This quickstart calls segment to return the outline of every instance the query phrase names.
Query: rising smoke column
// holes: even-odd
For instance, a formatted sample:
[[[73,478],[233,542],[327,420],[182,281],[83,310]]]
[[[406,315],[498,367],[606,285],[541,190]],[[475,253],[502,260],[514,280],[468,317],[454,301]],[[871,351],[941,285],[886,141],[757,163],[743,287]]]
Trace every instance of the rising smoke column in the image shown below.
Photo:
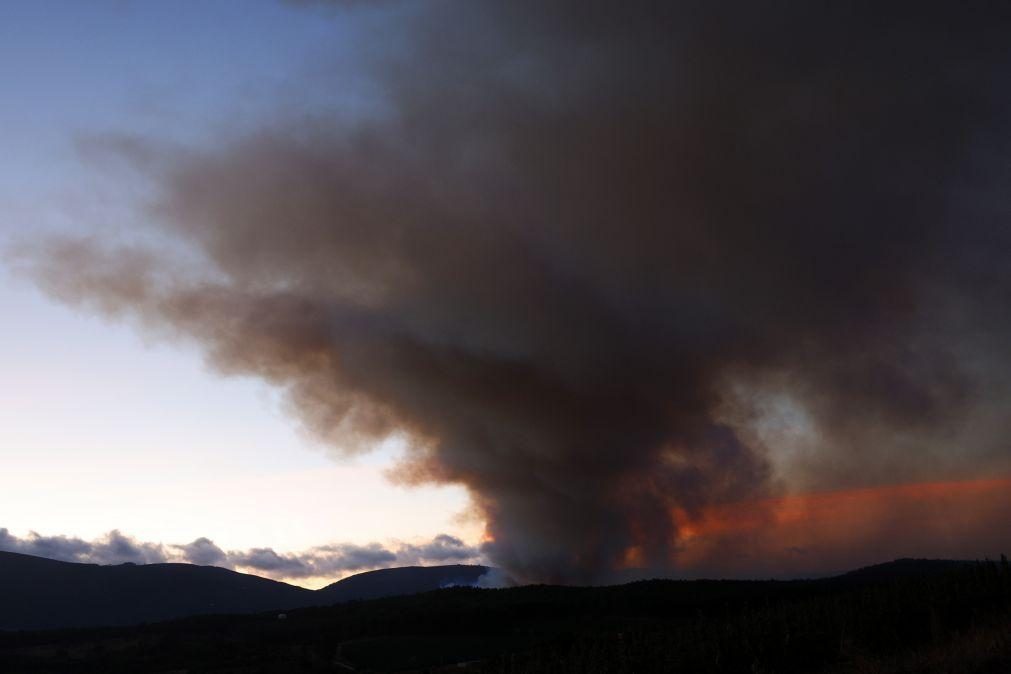
[[[51,294],[165,333],[196,339],[222,373],[259,376],[285,390],[300,422],[341,451],[357,451],[392,433],[405,433],[413,447],[397,474],[404,481],[463,483],[488,523],[489,556],[520,580],[595,581],[622,565],[666,567],[677,564],[680,525],[715,504],[761,498],[782,488],[761,429],[768,400],[783,399],[803,418],[814,448],[798,470],[810,484],[883,483],[936,470],[985,471],[1005,460],[1009,319],[1008,132],[1009,8],[985,1],[949,13],[921,4],[910,12],[888,2],[863,10],[846,3],[502,1],[405,3],[390,13],[389,44],[366,55],[382,102],[370,116],[310,110],[265,120],[258,132],[224,138],[215,146],[174,152],[150,143],[143,162],[159,193],[149,218],[183,255],[96,239],[50,241],[22,259]]]

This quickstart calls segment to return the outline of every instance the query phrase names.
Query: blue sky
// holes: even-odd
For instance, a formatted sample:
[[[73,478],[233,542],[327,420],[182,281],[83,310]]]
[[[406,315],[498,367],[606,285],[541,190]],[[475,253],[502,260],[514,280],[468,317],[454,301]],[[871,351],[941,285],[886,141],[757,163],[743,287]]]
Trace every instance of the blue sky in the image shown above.
[[[255,380],[221,378],[207,370],[194,347],[149,340],[134,330],[57,305],[8,270],[0,268],[0,462],[0,525],[13,531],[93,537],[115,528],[147,541],[184,542],[205,535],[223,547],[269,546],[290,551],[334,541],[406,540],[448,532],[473,540],[479,528],[456,517],[467,506],[464,492],[453,488],[405,489],[388,484],[381,474],[397,450],[391,446],[353,462],[337,461],[302,434],[280,408],[276,393]],[[139,195],[123,174],[107,175],[79,152],[81,139],[109,133],[147,135],[189,143],[237,126],[254,125],[261,114],[279,106],[355,105],[356,49],[375,37],[368,14],[340,12],[325,7],[296,7],[271,0],[235,0],[164,2],[134,0],[7,0],[0,7],[0,244],[32,239],[48,231],[90,231],[100,227],[128,228],[137,211],[130,199]],[[349,86],[337,92],[305,86],[315,74],[341,71]]]

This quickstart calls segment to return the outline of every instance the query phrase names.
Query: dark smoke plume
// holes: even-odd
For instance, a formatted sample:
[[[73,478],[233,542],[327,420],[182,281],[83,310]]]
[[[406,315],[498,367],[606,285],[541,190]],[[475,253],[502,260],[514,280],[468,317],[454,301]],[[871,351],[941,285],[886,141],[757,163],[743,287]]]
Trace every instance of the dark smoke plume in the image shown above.
[[[396,475],[406,481],[466,484],[487,524],[490,558],[519,579],[597,581],[619,566],[676,567],[684,526],[710,507],[769,496],[791,488],[828,488],[984,473],[1006,467],[1011,281],[1009,44],[1011,5],[999,2],[949,3],[468,1],[394,4],[383,46],[365,55],[381,96],[373,115],[308,110],[267,120],[257,133],[222,139],[216,147],[145,152],[145,164],[159,192],[150,216],[179,255],[92,239],[51,241],[26,259],[52,294],[168,334],[196,338],[221,372],[258,376],[287,391],[293,410],[307,427],[342,451],[357,451],[394,432],[409,435],[413,450]],[[786,463],[779,440],[801,436]]]

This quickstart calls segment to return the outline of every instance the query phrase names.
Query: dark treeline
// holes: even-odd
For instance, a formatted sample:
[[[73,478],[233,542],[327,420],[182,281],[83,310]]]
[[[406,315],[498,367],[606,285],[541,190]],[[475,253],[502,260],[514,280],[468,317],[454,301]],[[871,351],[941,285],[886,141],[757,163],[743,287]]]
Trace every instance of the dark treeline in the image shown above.
[[[937,575],[927,573],[896,577],[858,576],[806,583],[768,584],[751,596],[739,596],[722,604],[717,600],[699,610],[694,617],[665,614],[655,621],[628,623],[624,631],[579,634],[531,653],[500,658],[483,672],[710,672],[915,671],[930,672],[1011,671],[1011,628],[995,632],[992,627],[1006,627],[1011,605],[1011,575],[1006,558],[998,562],[987,561],[949,569]],[[1003,637],[990,653],[976,653],[976,663],[957,657],[948,664],[947,647],[956,648],[958,640],[986,629],[989,637]]]
[[[283,621],[275,614],[197,618],[137,627],[99,630],[0,634],[0,672],[257,672],[356,671],[460,671],[505,674],[516,672],[990,672],[1011,671],[1011,570],[1003,557],[1000,562],[950,563],[906,560],[831,579],[800,581],[643,581],[621,586],[589,588],[532,586],[502,590],[451,588],[430,593],[289,612]]]

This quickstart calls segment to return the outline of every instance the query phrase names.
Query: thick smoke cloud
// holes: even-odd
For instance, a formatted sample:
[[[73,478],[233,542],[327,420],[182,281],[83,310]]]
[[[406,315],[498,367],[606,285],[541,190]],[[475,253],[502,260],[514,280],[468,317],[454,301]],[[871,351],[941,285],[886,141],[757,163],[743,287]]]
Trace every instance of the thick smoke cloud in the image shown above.
[[[24,259],[43,287],[57,297],[203,344],[210,362],[223,373],[259,376],[285,390],[300,422],[342,452],[360,451],[395,431],[411,436],[414,451],[396,473],[402,481],[463,483],[488,524],[487,553],[515,577],[527,580],[596,580],[621,566],[676,567],[689,527],[711,508],[797,489],[825,489],[975,475],[1006,468],[1011,281],[1008,182],[1011,5],[981,2],[949,11],[938,3],[552,2],[433,2],[392,14],[385,47],[365,56],[383,97],[373,118],[310,110],[265,121],[260,132],[185,151],[150,151],[146,165],[159,194],[149,216],[180,256],[105,240],[52,241]],[[283,563],[266,554],[249,557],[261,564]]]
[[[93,541],[64,536],[44,536],[34,532],[24,537],[15,536],[5,528],[0,528],[0,551],[14,552],[79,563],[108,564],[136,563],[141,564],[176,562],[217,566],[251,572],[283,579],[323,578],[343,576],[351,572],[394,566],[425,565],[452,563],[479,563],[482,559],[481,551],[452,536],[441,534],[428,543],[418,544],[402,543],[392,548],[376,543],[358,545],[345,543],[319,546],[297,553],[279,553],[270,548],[225,551],[208,538],[201,537],[188,544],[167,544],[142,542],[115,530]]]

